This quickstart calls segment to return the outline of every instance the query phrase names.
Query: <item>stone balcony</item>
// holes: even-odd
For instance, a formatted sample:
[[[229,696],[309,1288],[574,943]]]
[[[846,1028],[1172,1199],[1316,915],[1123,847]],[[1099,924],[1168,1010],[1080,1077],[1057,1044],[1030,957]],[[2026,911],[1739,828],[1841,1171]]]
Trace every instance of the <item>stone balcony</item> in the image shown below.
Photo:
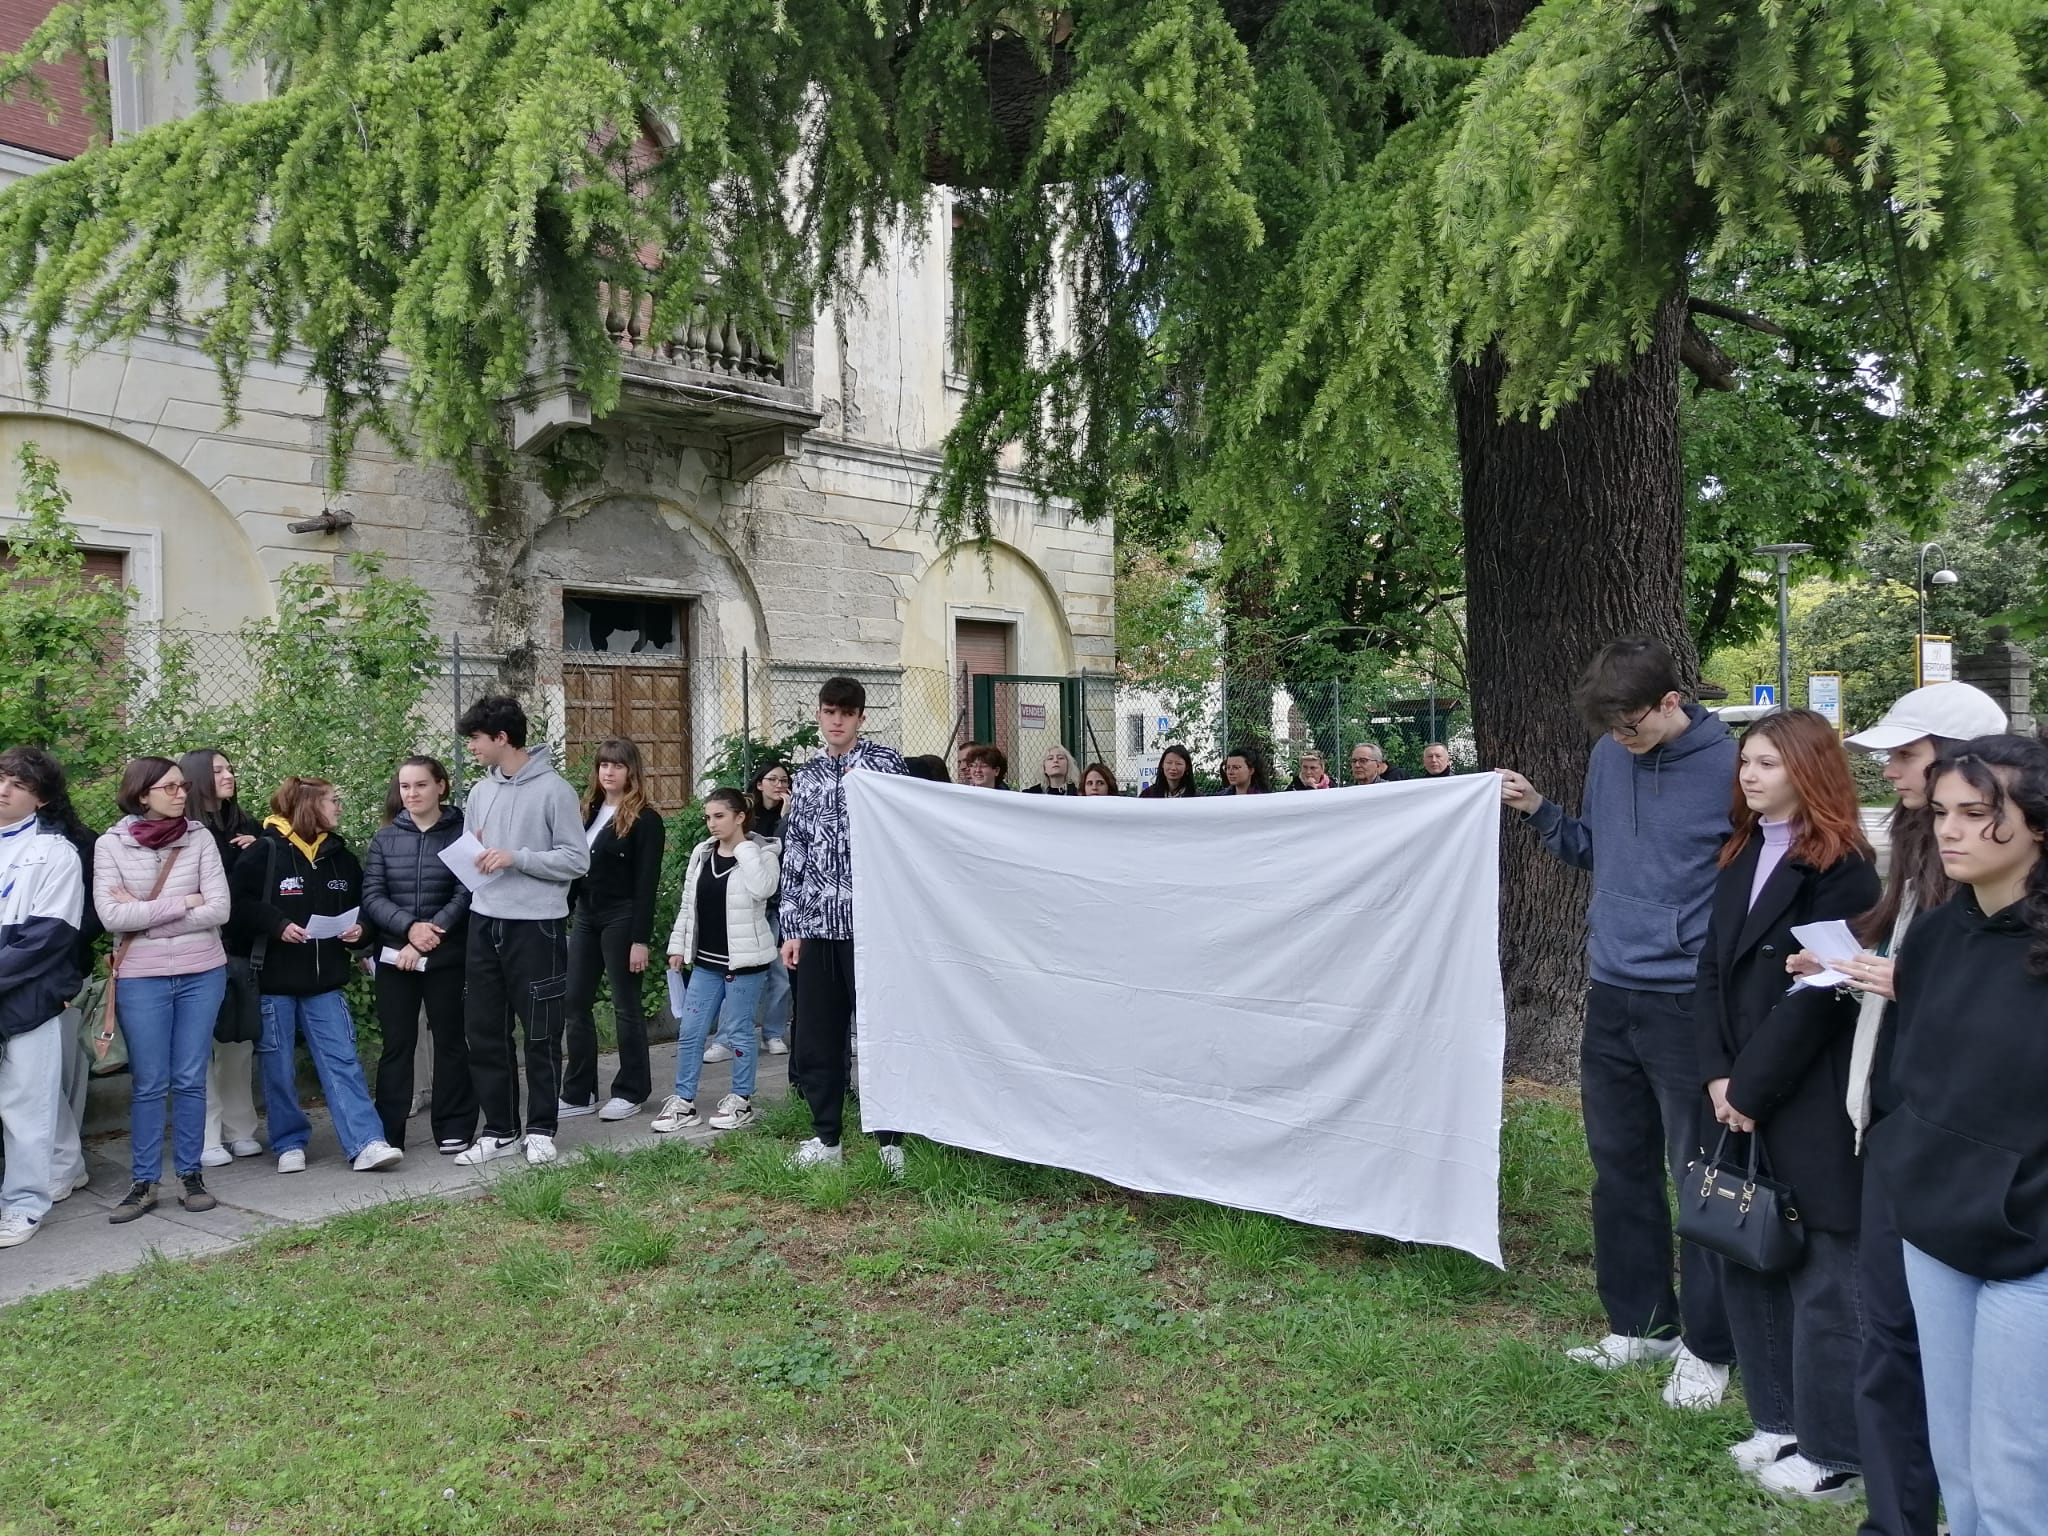
[[[785,313],[781,335],[756,335],[742,329],[734,316],[701,304],[667,335],[652,334],[652,296],[600,284],[605,327],[621,355],[621,395],[614,419],[710,434],[725,441],[731,479],[748,481],[770,464],[797,455],[803,436],[821,420],[812,403],[812,330]],[[512,442],[519,452],[542,449],[570,428],[591,425],[590,404],[570,372],[558,375],[514,407]]]

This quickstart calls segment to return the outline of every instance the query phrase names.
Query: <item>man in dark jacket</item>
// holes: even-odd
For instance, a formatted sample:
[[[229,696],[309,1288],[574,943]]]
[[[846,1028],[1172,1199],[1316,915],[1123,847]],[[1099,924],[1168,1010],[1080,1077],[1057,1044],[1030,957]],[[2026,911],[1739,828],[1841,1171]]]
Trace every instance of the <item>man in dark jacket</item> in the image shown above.
[[[1526,816],[1552,854],[1593,874],[1588,949],[1590,977],[1581,1054],[1582,1108],[1594,1176],[1593,1214],[1596,1281],[1611,1331],[1599,1343],[1570,1351],[1574,1359],[1603,1369],[1674,1359],[1664,1399],[1672,1408],[1712,1408],[1724,1395],[1734,1354],[1713,1257],[1680,1244],[1680,1287],[1674,1292],[1669,1186],[1698,1148],[1703,1099],[1691,999],[1715,890],[1718,853],[1730,832],[1737,745],[1719,717],[1684,699],[1675,659],[1662,643],[1637,636],[1608,645],[1588,664],[1575,692],[1574,704],[1590,728],[1604,732],[1592,750],[1580,817],[1572,817],[1515,771],[1503,771],[1503,800]]]

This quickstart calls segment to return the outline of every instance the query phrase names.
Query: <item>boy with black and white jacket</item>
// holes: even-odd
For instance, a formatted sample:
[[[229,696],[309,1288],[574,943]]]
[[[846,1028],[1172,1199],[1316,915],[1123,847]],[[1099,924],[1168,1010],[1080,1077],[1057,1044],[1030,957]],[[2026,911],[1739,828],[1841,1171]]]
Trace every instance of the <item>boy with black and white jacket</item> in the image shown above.
[[[0,1135],[4,1135],[5,1174],[0,1186],[0,1249],[32,1239],[53,1203],[53,1156],[68,1115],[62,1089],[65,1042],[61,1014],[82,983],[78,943],[84,905],[84,885],[79,855],[61,831],[44,823],[30,765],[14,751],[0,754]]]
[[[865,689],[855,678],[833,677],[821,685],[817,717],[826,750],[797,771],[782,826],[782,959],[796,975],[791,1078],[811,1109],[816,1135],[800,1145],[792,1160],[797,1167],[838,1165],[844,1158],[840,1145],[855,1005],[851,855],[844,782],[849,771],[908,774],[903,756],[893,749],[859,737],[865,714]],[[893,1176],[902,1177],[903,1155],[900,1133],[879,1131],[882,1160]]]

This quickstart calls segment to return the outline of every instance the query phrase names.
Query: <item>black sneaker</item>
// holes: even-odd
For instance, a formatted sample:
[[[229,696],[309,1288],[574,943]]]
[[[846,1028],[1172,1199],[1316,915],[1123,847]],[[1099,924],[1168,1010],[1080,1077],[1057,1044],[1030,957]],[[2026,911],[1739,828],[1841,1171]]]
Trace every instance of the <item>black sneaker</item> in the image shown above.
[[[137,1181],[109,1215],[109,1221],[113,1224],[123,1224],[135,1220],[157,1207],[157,1185],[153,1182]]]
[[[180,1198],[180,1205],[188,1211],[201,1212],[213,1209],[218,1205],[218,1200],[205,1188],[202,1176],[197,1172],[183,1177],[184,1193]]]

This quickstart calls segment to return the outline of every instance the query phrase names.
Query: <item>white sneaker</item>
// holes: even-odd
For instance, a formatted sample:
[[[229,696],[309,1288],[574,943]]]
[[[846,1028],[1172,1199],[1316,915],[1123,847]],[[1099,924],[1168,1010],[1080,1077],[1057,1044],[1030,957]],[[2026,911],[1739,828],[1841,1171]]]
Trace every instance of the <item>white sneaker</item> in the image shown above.
[[[17,1246],[27,1242],[36,1234],[40,1224],[38,1219],[17,1212],[0,1216],[0,1249]]]
[[[479,1166],[495,1159],[515,1154],[520,1150],[523,1138],[517,1135],[502,1138],[483,1134],[466,1150],[455,1155],[454,1161],[459,1166]]]
[[[797,1148],[788,1161],[790,1167],[801,1170],[822,1167],[839,1167],[843,1165],[843,1150],[839,1145],[827,1146],[819,1139],[814,1137],[806,1140]]]
[[[1757,1477],[1759,1487],[1777,1496],[1807,1502],[1848,1503],[1859,1497],[1863,1486],[1863,1477],[1854,1473],[1824,1471],[1795,1450],[1760,1471]]]
[[[767,1040],[765,1048],[767,1054],[778,1056],[787,1055],[789,1050],[786,1040],[780,1036],[770,1036]]]
[[[1726,1394],[1732,1367],[1706,1362],[1681,1345],[1674,1359],[1674,1368],[1663,1390],[1663,1400],[1668,1407],[1678,1410],[1703,1410],[1719,1406]]]
[[[694,1100],[685,1099],[672,1094],[666,1098],[659,1112],[651,1123],[651,1129],[655,1132],[664,1134],[700,1124],[701,1120]]]
[[[736,1094],[728,1094],[722,1099],[708,1122],[711,1128],[719,1130],[732,1130],[752,1123],[755,1117],[750,1099]]]
[[[590,1103],[578,1105],[564,1100],[558,1100],[558,1119],[577,1118],[597,1113],[597,1107],[594,1101]]]
[[[354,1171],[363,1172],[378,1171],[397,1166],[403,1159],[403,1152],[380,1139],[367,1144],[357,1155],[352,1163]]]
[[[905,1150],[900,1144],[880,1146],[879,1151],[880,1160],[893,1181],[901,1182],[905,1176]]]
[[[602,1121],[615,1122],[631,1118],[640,1112],[641,1104],[614,1096],[607,1100],[599,1111],[599,1117]]]
[[[233,1159],[232,1155],[226,1147],[217,1144],[203,1148],[201,1162],[203,1167],[219,1167],[229,1165]]]
[[[245,1138],[232,1141],[227,1144],[227,1149],[233,1158],[251,1158],[261,1155],[263,1149],[258,1140]]]
[[[730,1047],[721,1042],[714,1040],[705,1047],[701,1060],[708,1065],[731,1060],[734,1054]]]
[[[303,1149],[293,1149],[279,1154],[277,1161],[277,1173],[286,1174],[303,1172],[306,1167],[306,1157]]]
[[[1728,1453],[1739,1469],[1746,1474],[1755,1475],[1796,1450],[1795,1436],[1758,1429],[1743,1442],[1729,1448]]]
[[[528,1133],[525,1139],[525,1155],[529,1166],[539,1166],[556,1161],[559,1156],[553,1137],[542,1133]]]
[[[1616,1370],[1635,1365],[1665,1361],[1674,1357],[1682,1347],[1679,1340],[1609,1334],[1593,1345],[1573,1348],[1567,1351],[1568,1358],[1601,1370]]]

